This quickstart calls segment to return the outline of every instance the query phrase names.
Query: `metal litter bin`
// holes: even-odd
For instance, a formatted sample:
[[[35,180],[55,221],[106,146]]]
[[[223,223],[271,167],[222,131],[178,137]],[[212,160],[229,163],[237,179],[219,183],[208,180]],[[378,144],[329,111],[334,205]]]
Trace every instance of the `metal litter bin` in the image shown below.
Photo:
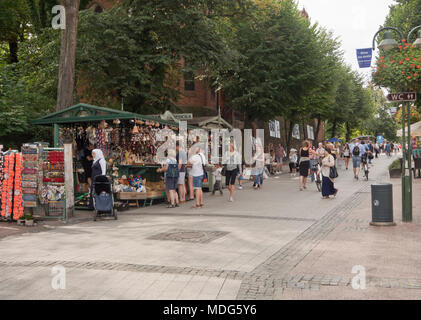
[[[393,220],[393,184],[375,184],[371,186],[372,204],[372,221],[369,225],[376,226],[394,226],[396,225]]]

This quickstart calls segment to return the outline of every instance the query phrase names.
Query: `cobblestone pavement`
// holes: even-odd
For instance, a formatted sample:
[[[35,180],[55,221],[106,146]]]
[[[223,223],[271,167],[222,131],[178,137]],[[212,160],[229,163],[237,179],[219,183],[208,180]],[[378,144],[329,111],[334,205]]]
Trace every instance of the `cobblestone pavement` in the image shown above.
[[[297,181],[288,176],[267,180],[261,193],[248,189],[236,193],[237,203],[231,204],[223,197],[205,197],[207,206],[199,211],[182,208],[166,211],[160,206],[139,209],[136,213],[122,214],[118,221],[87,222],[69,226],[53,225],[49,231],[12,236],[0,240],[0,298],[5,299],[245,299],[280,299],[297,298],[296,293],[304,294],[304,298],[320,298],[326,290],[334,297],[337,291],[345,292],[342,297],[359,297],[351,287],[352,274],[338,272],[325,247],[331,247],[341,234],[354,235],[353,242],[337,241],[339,248],[358,247],[358,235],[370,236],[374,231],[368,226],[370,216],[366,213],[354,214],[369,204],[370,183],[376,181],[387,181],[385,168],[389,160],[384,159],[377,164],[370,182],[354,182],[349,172],[340,171],[341,177],[338,181],[340,196],[336,200],[322,201],[318,193],[310,190],[306,193],[294,192],[291,187],[297,188]],[[380,266],[378,272],[367,269],[367,287],[375,296],[381,296],[380,290],[405,290],[421,297],[421,273],[409,271],[398,276],[394,272],[382,273]],[[63,292],[51,289],[51,269],[55,266],[63,266],[68,276],[67,287]],[[375,233],[378,237],[367,250],[375,259],[376,247],[388,233],[384,231]],[[168,237],[173,233],[177,234],[187,232],[179,239]],[[360,260],[352,256],[342,258],[354,262]],[[416,217],[412,227],[416,229],[420,217]],[[408,264],[419,265],[416,259]],[[402,250],[397,243],[395,250]]]

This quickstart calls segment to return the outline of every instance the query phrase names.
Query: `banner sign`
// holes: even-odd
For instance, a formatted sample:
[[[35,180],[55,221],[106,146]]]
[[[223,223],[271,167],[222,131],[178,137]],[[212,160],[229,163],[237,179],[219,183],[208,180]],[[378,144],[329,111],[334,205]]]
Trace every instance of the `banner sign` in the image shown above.
[[[300,138],[300,128],[299,124],[295,124],[293,128],[292,135],[292,137],[299,140]]]
[[[280,122],[276,120],[272,121],[269,121],[269,126],[270,136],[276,138],[281,138],[280,129]]]
[[[383,136],[379,136],[378,135],[377,140],[379,144],[383,144]]]
[[[372,48],[368,48],[366,49],[357,49],[357,57],[360,69],[361,68],[369,68],[371,67],[372,55]]]

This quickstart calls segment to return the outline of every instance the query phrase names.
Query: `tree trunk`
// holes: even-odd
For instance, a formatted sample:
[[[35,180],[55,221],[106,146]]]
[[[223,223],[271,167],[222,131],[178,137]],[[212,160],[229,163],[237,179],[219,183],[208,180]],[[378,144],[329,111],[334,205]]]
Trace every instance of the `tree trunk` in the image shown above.
[[[335,119],[332,125],[332,133],[331,138],[335,138],[337,125],[337,120]]]
[[[75,74],[75,66],[76,46],[78,19],[78,13],[80,0],[60,0],[60,4],[65,7],[66,24],[66,28],[62,30],[61,39],[60,64],[59,65],[59,79],[57,93],[57,101],[56,110],[58,111],[69,107],[73,105],[73,98]]]
[[[292,121],[288,121],[289,125],[287,133],[287,149],[288,155],[292,147],[291,142],[292,144],[292,137],[293,123]],[[285,123],[287,122],[285,119]]]
[[[346,122],[346,140],[347,142],[350,141],[351,137],[351,130],[350,126],[348,122]]]
[[[19,62],[18,61],[18,41],[16,40],[12,40],[14,41],[9,41],[9,62],[10,64]]]
[[[317,118],[317,123],[315,135],[316,144],[314,145],[318,146],[318,143],[322,141],[319,141],[319,133],[321,125],[321,118],[319,115]]]

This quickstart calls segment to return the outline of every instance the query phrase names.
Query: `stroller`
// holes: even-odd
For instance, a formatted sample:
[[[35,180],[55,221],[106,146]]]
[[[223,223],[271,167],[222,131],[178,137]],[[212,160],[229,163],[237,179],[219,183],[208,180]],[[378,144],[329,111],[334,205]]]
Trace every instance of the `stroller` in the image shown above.
[[[95,176],[93,183],[94,187],[93,190],[94,194],[93,195],[93,202],[95,210],[94,221],[99,217],[114,217],[117,221],[117,213],[114,209],[114,202],[112,190],[112,186],[107,176]]]

